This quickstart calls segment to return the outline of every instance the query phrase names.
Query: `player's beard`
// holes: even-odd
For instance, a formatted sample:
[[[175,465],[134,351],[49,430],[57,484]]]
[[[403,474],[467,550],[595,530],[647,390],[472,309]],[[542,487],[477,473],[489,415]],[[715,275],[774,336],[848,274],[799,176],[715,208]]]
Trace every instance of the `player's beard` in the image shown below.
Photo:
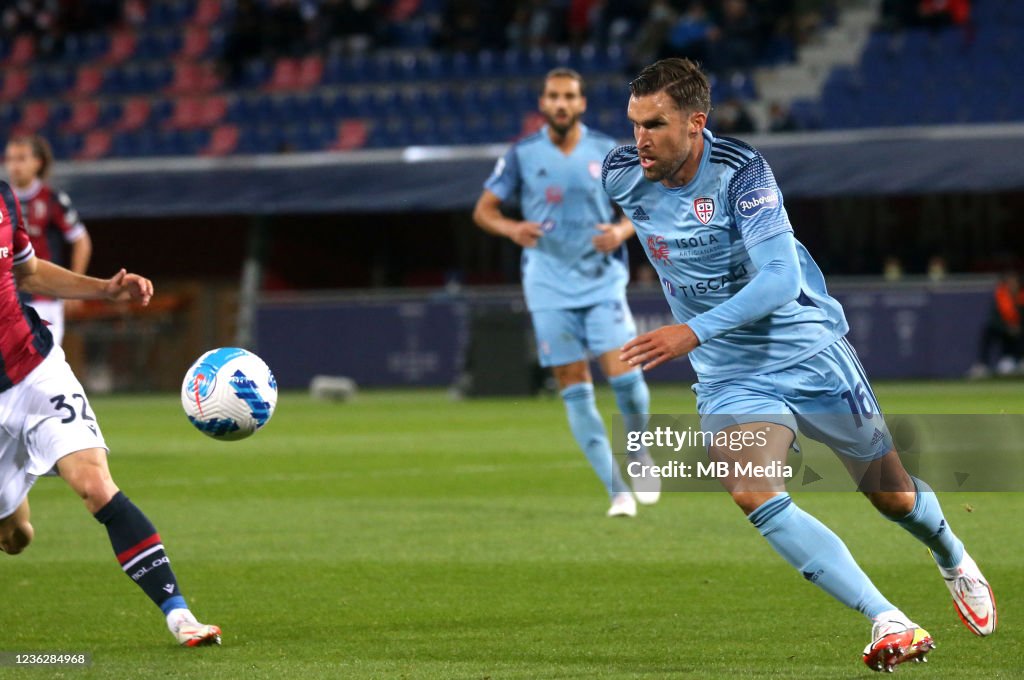
[[[547,123],[551,129],[560,136],[564,136],[580,121],[580,116],[569,114],[560,120],[556,118],[556,115],[548,114],[544,114]]]

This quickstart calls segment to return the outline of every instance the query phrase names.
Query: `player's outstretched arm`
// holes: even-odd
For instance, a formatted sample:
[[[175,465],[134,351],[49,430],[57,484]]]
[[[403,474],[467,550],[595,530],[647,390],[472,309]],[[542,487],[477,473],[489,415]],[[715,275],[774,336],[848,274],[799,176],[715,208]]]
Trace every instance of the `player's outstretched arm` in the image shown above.
[[[19,290],[33,294],[66,299],[103,299],[113,301],[135,301],[144,305],[148,304],[153,294],[153,286],[151,281],[139,275],[129,273],[122,269],[110,279],[101,279],[78,274],[47,261],[32,257],[26,261],[15,266],[14,272]]]
[[[688,353],[704,342],[762,318],[787,303],[797,298],[800,292],[800,270],[795,238],[791,232],[784,232],[771,237],[749,248],[748,253],[757,272],[747,285],[732,297],[710,310],[698,315],[685,324],[666,326],[636,337],[624,346],[619,359],[632,365],[641,365],[646,370]]]
[[[489,233],[508,238],[522,247],[527,248],[535,247],[542,233],[539,223],[527,221],[518,221],[507,218],[501,213],[500,207],[502,202],[499,196],[489,190],[484,190],[478,200],[473,213],[473,219],[478,226]]]

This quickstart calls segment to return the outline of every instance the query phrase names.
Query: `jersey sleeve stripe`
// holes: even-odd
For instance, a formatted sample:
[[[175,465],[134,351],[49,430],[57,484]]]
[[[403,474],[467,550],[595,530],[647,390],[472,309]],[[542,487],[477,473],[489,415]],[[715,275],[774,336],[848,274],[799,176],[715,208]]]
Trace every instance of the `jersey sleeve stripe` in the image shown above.
[[[751,146],[739,140],[726,137],[715,138],[713,145],[719,148],[727,149],[747,159],[754,157],[758,152]]]
[[[17,265],[21,264],[30,259],[36,254],[30,242],[22,251],[16,254],[13,259],[13,263]]]
[[[724,164],[730,167],[734,170],[738,170],[742,167],[740,163],[731,158],[712,153],[710,157],[710,162],[720,164]]]
[[[745,162],[749,159],[739,154],[739,153],[723,147],[713,146],[711,154],[731,159],[736,162],[741,164]]]

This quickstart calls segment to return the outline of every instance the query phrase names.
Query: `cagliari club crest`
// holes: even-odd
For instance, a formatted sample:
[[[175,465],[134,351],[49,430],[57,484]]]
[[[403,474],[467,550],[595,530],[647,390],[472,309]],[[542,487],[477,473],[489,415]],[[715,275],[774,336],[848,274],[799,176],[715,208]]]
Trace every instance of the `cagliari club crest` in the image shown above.
[[[714,215],[715,209],[715,205],[713,199],[709,197],[700,197],[694,200],[693,207],[696,217],[704,224],[708,224]]]

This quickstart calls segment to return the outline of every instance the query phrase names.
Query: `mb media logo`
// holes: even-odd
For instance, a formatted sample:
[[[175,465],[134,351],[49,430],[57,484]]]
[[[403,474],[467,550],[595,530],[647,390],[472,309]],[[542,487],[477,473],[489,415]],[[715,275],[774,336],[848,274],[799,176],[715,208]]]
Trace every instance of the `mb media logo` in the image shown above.
[[[649,215],[646,213],[642,207],[638,207],[632,215],[632,221],[649,221],[650,219]]]

